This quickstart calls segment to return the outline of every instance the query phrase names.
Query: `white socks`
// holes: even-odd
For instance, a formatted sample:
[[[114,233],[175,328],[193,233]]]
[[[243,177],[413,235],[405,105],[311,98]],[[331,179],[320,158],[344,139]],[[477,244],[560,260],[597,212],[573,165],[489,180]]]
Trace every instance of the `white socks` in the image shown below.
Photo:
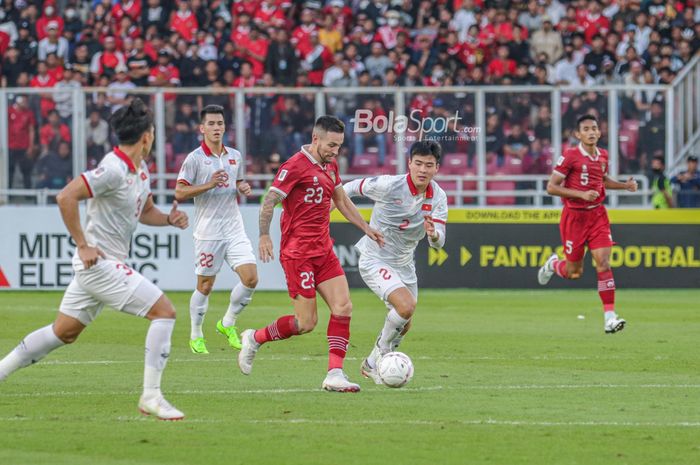
[[[399,315],[397,311],[393,308],[391,308],[388,313],[378,343],[379,349],[384,353],[391,351],[391,342],[398,337],[399,337],[408,321]]]
[[[51,324],[33,332],[28,335],[4,358],[0,362],[0,381],[2,381],[15,371],[37,362],[49,353],[65,344],[55,334]]]
[[[144,388],[143,398],[150,399],[161,395],[160,386],[162,373],[165,367],[170,353],[171,341],[171,337],[174,327],[175,319],[156,319],[151,322],[146,338],[145,350]]]
[[[255,288],[249,288],[240,283],[238,283],[231,292],[230,299],[230,304],[226,313],[222,321],[223,326],[227,328],[235,325],[236,318],[251,301],[253,293],[255,292]]]
[[[193,339],[203,337],[202,327],[208,307],[208,296],[203,294],[197,290],[195,290],[192,295],[190,301],[191,332],[190,338]]]

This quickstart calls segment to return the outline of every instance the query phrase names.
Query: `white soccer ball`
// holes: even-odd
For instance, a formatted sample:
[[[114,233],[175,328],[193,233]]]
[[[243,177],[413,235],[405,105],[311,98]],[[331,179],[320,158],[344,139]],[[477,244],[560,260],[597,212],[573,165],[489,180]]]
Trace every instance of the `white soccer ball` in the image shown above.
[[[399,388],[405,385],[412,379],[414,372],[413,364],[410,358],[405,354],[401,352],[389,352],[380,359],[378,366],[378,374],[384,385],[393,388]]]

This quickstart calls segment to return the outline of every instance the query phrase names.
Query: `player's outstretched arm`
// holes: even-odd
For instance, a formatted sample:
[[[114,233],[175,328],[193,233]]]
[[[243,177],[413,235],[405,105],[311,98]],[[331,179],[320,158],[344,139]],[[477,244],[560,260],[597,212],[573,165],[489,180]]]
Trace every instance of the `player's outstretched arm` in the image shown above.
[[[344,188],[336,188],[334,191],[332,200],[337,208],[343,216],[367,235],[371,239],[377,242],[380,246],[384,246],[384,237],[382,233],[370,227],[361,215],[357,208],[345,192]]]
[[[632,176],[625,182],[619,182],[609,178],[608,176],[605,176],[604,181],[604,185],[606,189],[619,190],[626,190],[632,192],[636,192],[638,186],[636,181]]]
[[[68,185],[63,188],[56,198],[64,224],[76,244],[79,256],[85,267],[87,269],[94,265],[97,261],[99,257],[105,257],[104,253],[98,248],[89,246],[87,242],[80,222],[79,207],[79,202],[90,197],[90,191],[83,177],[81,176],[72,180]]]
[[[218,170],[212,174],[212,178],[206,183],[198,185],[189,185],[181,180],[178,180],[175,191],[175,199],[181,202],[193,198],[214,188],[221,184],[225,183],[228,179],[228,175],[224,169]]]
[[[588,201],[594,201],[601,194],[594,190],[583,191],[567,188],[562,185],[566,178],[556,173],[553,173],[547,185],[547,193],[551,195],[568,198],[581,199]]]
[[[186,229],[188,226],[188,218],[185,212],[178,210],[178,202],[174,201],[170,212],[166,214],[160,211],[153,201],[151,196],[149,196],[138,220],[143,224],[154,226],[173,226],[182,229]]]
[[[274,190],[270,190],[263,200],[263,204],[260,211],[259,222],[259,255],[261,260],[265,263],[273,259],[274,259],[272,242],[269,234],[271,221],[274,213],[274,209],[277,204],[283,200],[283,195]]]

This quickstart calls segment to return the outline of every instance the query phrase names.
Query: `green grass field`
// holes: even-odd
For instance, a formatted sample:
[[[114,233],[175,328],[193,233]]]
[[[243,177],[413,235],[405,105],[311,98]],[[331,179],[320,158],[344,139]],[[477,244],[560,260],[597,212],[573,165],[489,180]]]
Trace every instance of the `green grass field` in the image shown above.
[[[233,353],[213,328],[228,301],[225,292],[213,295],[205,329],[211,355],[195,357],[186,346],[189,334],[188,293],[169,293],[180,313],[163,387],[167,398],[188,415],[184,422],[161,422],[139,416],[136,406],[141,387],[146,321],[106,310],[75,344],[55,351],[41,363],[16,373],[0,386],[0,464],[130,464],[206,465],[211,464],[544,464],[700,464],[700,362],[698,356],[700,328],[700,291],[632,290],[617,292],[619,313],[629,321],[623,333],[605,336],[596,291],[422,291],[413,331],[400,348],[414,359],[415,377],[407,387],[394,391],[363,380],[360,394],[335,394],[320,390],[327,359],[325,335],[328,313],[323,306],[315,333],[262,347],[250,378],[239,373]],[[60,300],[60,293],[0,293],[0,353],[5,354],[28,332],[51,321]],[[354,315],[346,369],[353,380],[360,380],[359,367],[385,317],[379,301],[367,291],[353,291]],[[239,322],[242,327],[259,326],[290,310],[286,293],[258,292]]]

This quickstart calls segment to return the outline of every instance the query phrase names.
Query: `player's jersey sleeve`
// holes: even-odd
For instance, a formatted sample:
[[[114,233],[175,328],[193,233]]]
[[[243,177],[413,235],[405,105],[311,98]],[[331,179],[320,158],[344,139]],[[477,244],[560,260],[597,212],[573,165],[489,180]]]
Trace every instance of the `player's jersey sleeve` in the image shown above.
[[[436,231],[439,235],[439,238],[437,242],[429,241],[430,246],[434,248],[441,248],[444,246],[446,239],[446,225],[448,214],[447,198],[444,192],[440,192],[439,201],[435,203],[432,216]]]
[[[573,161],[574,157],[566,151],[562,156],[560,156],[553,171],[553,173],[557,174],[565,178],[569,175],[573,168]]]
[[[375,201],[384,199],[389,190],[390,180],[390,176],[377,176],[379,177],[366,178],[354,180],[348,183],[344,187],[345,190],[349,197],[358,196],[363,196]]]
[[[119,187],[123,180],[123,174],[118,168],[107,164],[103,164],[92,170],[84,172],[81,176],[83,180],[88,188],[91,197],[99,197],[108,194]]]
[[[300,177],[296,165],[293,163],[285,162],[280,168],[269,190],[276,192],[284,197],[288,195],[299,181]]]
[[[236,164],[236,180],[239,181],[243,181],[244,179],[244,175],[242,155],[239,151],[235,150],[237,151],[232,152],[234,153],[233,159],[235,160]]]
[[[186,158],[181,167],[178,175],[177,182],[190,186],[194,185],[196,184],[197,168],[196,158],[195,158],[194,154],[189,154]]]

